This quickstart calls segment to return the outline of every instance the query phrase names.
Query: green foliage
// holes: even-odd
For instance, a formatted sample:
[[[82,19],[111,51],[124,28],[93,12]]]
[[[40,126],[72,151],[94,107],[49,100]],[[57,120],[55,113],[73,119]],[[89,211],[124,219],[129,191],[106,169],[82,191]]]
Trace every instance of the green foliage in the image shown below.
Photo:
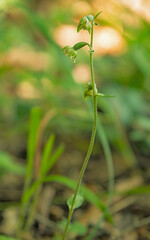
[[[19,175],[25,175],[25,168],[20,164],[14,161],[12,156],[2,151],[0,151],[0,177],[4,175],[6,173],[13,173]]]
[[[77,183],[73,180],[64,176],[58,175],[54,175],[52,174],[43,178],[39,179],[33,183],[31,187],[30,187],[26,193],[24,201],[26,202],[30,201],[29,200],[32,196],[35,191],[41,183],[46,182],[56,182],[64,185],[68,187],[73,190],[75,190],[76,184]],[[84,198],[89,202],[93,204],[99,208],[102,212],[104,212],[106,211],[106,207],[105,206],[101,201],[99,197],[89,189],[87,187],[83,186],[81,186],[81,190]],[[108,213],[106,218],[111,222],[111,215]]]
[[[34,158],[35,152],[37,141],[37,136],[40,122],[41,116],[41,112],[40,108],[33,108],[31,111],[30,119],[29,134],[27,148],[27,166],[26,179],[27,189],[29,185],[34,173],[33,170],[34,162]]]
[[[72,180],[66,177],[58,175],[47,175],[50,170],[63,152],[64,146],[62,145],[58,146],[58,148],[54,151],[53,155],[52,152],[53,148],[55,139],[55,137],[52,133],[49,138],[44,147],[43,153],[42,155],[41,168],[39,178],[31,184],[30,184],[29,180],[33,179],[33,171],[29,171],[31,166],[33,166],[34,162],[34,157],[37,139],[39,126],[40,122],[40,109],[36,108],[31,111],[30,128],[29,132],[28,149],[29,153],[28,154],[28,170],[27,174],[30,178],[27,177],[26,180],[25,186],[24,193],[22,197],[22,212],[23,210],[22,217],[23,215],[22,221],[24,220],[26,207],[30,201],[32,197],[36,196],[36,192],[38,192],[39,187],[45,182],[49,182],[53,181],[58,182],[72,188],[73,189],[75,189],[76,184],[77,183]],[[76,199],[75,202],[74,209],[80,207],[84,199],[85,197],[85,199],[94,204],[100,209],[104,212],[106,211],[105,207],[98,197],[88,189],[85,187],[81,187],[83,194],[84,198],[82,196],[78,194]],[[68,201],[68,205],[70,209],[72,202],[73,195]],[[106,217],[109,221],[111,221],[111,217],[108,213]],[[33,206],[31,204],[30,208]],[[21,225],[22,227],[22,222]]]
[[[95,15],[94,20],[103,12],[101,11]]]
[[[46,170],[43,172],[43,176],[50,171],[53,166],[62,154],[64,150],[64,144],[61,144],[61,146],[60,144],[51,156],[49,156],[49,162],[47,158],[47,161],[44,168]]]
[[[61,155],[64,149],[64,145],[62,144],[56,148],[56,150],[52,154],[55,139],[55,135],[51,135],[45,145],[44,148],[41,161],[39,168],[39,174],[36,178],[38,179],[35,182],[35,172],[33,171],[36,159],[35,158],[35,153],[38,145],[37,145],[39,134],[40,128],[41,112],[40,108],[34,108],[31,110],[30,119],[29,136],[28,140],[27,155],[27,167],[26,176],[22,198],[20,217],[18,230],[18,234],[20,234],[21,229],[22,229],[25,218],[27,208],[29,208],[30,208],[30,211],[24,227],[27,231],[29,229],[32,221],[33,216],[36,203],[40,193],[40,189],[42,186],[43,181],[40,180],[44,178],[45,178],[53,166]],[[34,201],[33,200],[31,204],[31,197],[33,197]],[[33,183],[30,182],[34,179]],[[29,203],[30,203],[30,207],[29,207]]]
[[[1,81],[2,87],[0,91],[0,100],[1,120],[5,122],[8,117],[10,120],[9,125],[13,126],[15,139],[18,135],[18,131],[24,126],[23,132],[24,136],[27,127],[26,120],[31,108],[36,105],[36,101],[32,99],[21,99],[16,96],[8,94],[7,88],[5,84],[7,82],[13,89],[17,89],[20,83],[28,80],[36,90],[40,91],[41,99],[37,99],[39,105],[46,111],[52,105],[59,110],[65,105],[67,110],[76,109],[78,116],[78,120],[74,115],[79,130],[74,133],[79,135],[86,131],[88,134],[89,130],[89,124],[82,124],[83,120],[79,113],[86,110],[81,106],[80,89],[79,85],[74,82],[72,75],[72,68],[59,52],[59,48],[54,39],[54,29],[67,22],[72,23],[72,11],[68,11],[68,8],[62,10],[60,5],[49,10],[44,15],[41,10],[37,11],[32,6],[32,1],[6,1],[5,10],[0,17],[0,33],[1,37],[0,42],[0,48],[2,55],[15,47],[19,48],[24,45],[37,52],[41,51],[49,56],[48,63],[48,68],[40,71],[32,70],[25,66],[21,67],[20,71],[16,71],[16,66],[1,65]],[[95,65],[98,88],[102,86],[109,95],[113,95],[120,99],[116,102],[123,102],[123,107],[116,106],[119,117],[124,125],[124,118],[127,119],[129,112],[133,114],[132,107],[124,97],[123,92],[129,92],[130,89],[135,90],[142,95],[145,110],[142,112],[142,116],[147,118],[149,111],[149,86],[149,58],[150,52],[149,43],[150,39],[149,34],[149,24],[141,18],[137,17],[140,23],[137,27],[129,24],[121,18],[121,13],[117,18],[117,24],[114,18],[115,11],[108,20],[101,18],[101,25],[105,26],[106,24],[116,29],[121,29],[116,25],[125,26],[125,33],[124,37],[126,45],[126,51],[120,55],[104,55],[102,59],[99,55],[95,58]],[[119,127],[115,124],[112,125],[113,120],[110,115],[104,114],[104,118],[102,118],[107,129],[111,128],[111,131],[107,131],[107,135],[111,143],[115,148],[117,152],[124,156],[124,154],[118,144],[120,142],[121,136]],[[67,135],[69,131],[72,136],[74,122],[71,118],[67,118],[61,115],[61,122],[59,116],[52,124],[54,132],[63,127],[62,134]],[[142,127],[140,135],[141,140],[136,140],[132,134],[130,140],[137,144],[142,140],[142,146],[141,151],[147,153],[149,148],[148,139],[145,135],[145,131]],[[12,12],[17,10],[22,17],[22,21],[17,21],[12,22],[7,16],[7,12],[9,12],[9,5]],[[128,117],[128,125],[125,125],[125,129],[121,128],[125,133],[135,131],[133,118]],[[43,78],[48,79],[49,83],[53,85],[53,89],[44,87],[42,83]],[[87,63],[84,51],[80,57],[82,63]],[[2,127],[8,136],[7,124]],[[73,88],[75,94],[71,95],[68,90]],[[108,112],[106,104],[103,108],[104,113]],[[135,108],[143,109],[138,102]],[[127,13],[127,9],[123,9],[123,15]],[[58,68],[61,75],[61,82],[58,73]],[[124,142],[126,150],[129,144]],[[6,116],[5,108],[10,116]],[[116,131],[118,140],[113,140],[116,136]],[[140,102],[142,98],[135,98]],[[67,93],[67,98],[70,101],[66,101],[66,91]],[[61,11],[63,11],[63,16],[60,15]],[[128,109],[127,114],[123,111]],[[85,121],[88,119],[86,114]],[[25,57],[22,54],[22,59]]]
[[[75,221],[71,223],[69,227],[69,232],[74,233],[75,233],[80,236],[84,236],[86,234],[87,230],[86,226],[85,226],[80,223],[76,221]],[[67,220],[65,219],[62,220],[62,221],[58,223],[58,226],[62,229],[64,230]]]
[[[122,193],[124,194],[130,195],[143,194],[150,194],[150,185],[141,185],[143,186],[139,186],[135,188],[130,189],[125,192]]]
[[[8,237],[9,236],[0,235],[0,240],[18,240],[16,238]]]
[[[83,195],[82,197],[81,193],[78,193],[75,200],[73,207],[73,209],[79,208],[83,203],[84,201]],[[71,208],[74,197],[74,194],[72,195],[71,196],[67,201],[67,204],[70,210],[70,208]]]
[[[76,50],[78,50],[84,47],[85,46],[89,46],[90,48],[89,43],[85,42],[79,42],[77,43],[72,47]]]

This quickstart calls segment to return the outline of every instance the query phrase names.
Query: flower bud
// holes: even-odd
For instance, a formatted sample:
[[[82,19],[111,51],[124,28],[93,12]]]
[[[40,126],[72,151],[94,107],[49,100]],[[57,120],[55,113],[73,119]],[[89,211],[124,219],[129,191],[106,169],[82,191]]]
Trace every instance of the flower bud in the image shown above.
[[[91,82],[90,81],[85,89],[84,94],[84,100],[88,99],[86,98],[88,97],[92,97],[93,95],[93,87]]]
[[[86,30],[89,32],[89,35],[91,30],[91,25],[90,21],[92,21],[91,18],[92,17],[88,17],[93,15],[91,15],[87,16],[82,18],[81,19],[78,26],[77,31],[78,33],[81,29]]]
[[[77,53],[75,49],[73,47],[69,46],[65,46],[65,47],[60,50],[64,52],[62,53],[66,56],[69,56],[70,59],[73,60],[74,64],[77,56]]]
[[[69,58],[74,61],[73,62],[74,64],[77,56],[77,53],[74,48],[71,48],[69,51]]]
[[[92,15],[88,15],[87,17],[89,21],[95,20],[94,19],[94,17]]]

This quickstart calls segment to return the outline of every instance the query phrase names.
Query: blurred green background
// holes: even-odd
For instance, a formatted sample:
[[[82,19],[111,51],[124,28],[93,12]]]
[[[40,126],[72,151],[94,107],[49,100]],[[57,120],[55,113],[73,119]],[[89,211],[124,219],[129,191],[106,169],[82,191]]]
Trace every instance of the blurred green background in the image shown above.
[[[30,109],[36,106],[41,107],[43,116],[54,110],[54,115],[48,122],[45,140],[51,132],[56,134],[58,142],[63,141],[79,151],[86,152],[85,142],[90,138],[92,122],[92,116],[89,107],[90,99],[83,101],[83,92],[87,82],[90,81],[90,74],[88,48],[79,51],[76,64],[72,64],[59,50],[66,45],[73,45],[79,41],[89,41],[89,34],[82,31],[77,34],[76,27],[81,17],[91,14],[95,15],[99,11],[103,11],[97,21],[100,26],[95,26],[94,41],[94,61],[96,82],[99,91],[106,94],[115,95],[115,98],[99,98],[98,103],[98,111],[105,129],[113,154],[118,156],[128,167],[142,162],[138,159],[147,159],[150,155],[150,123],[149,119],[150,111],[149,107],[150,95],[150,26],[150,1],[111,0],[107,1],[97,0],[87,1],[57,0],[0,0],[0,7],[0,114],[0,147],[2,154],[6,153],[18,158],[25,158],[29,121]]]

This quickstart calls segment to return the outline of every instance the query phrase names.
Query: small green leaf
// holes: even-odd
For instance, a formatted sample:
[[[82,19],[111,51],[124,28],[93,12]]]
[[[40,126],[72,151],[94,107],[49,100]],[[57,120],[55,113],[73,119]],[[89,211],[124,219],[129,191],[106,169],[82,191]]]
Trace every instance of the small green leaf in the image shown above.
[[[79,208],[82,204],[84,200],[83,196],[81,194],[77,194],[74,204],[73,209]],[[68,199],[67,204],[70,210],[70,208],[71,208],[74,197],[74,194]]]
[[[52,174],[50,175],[42,178],[37,180],[38,181],[33,182],[33,183],[26,193],[24,200],[24,202],[28,202],[31,197],[32,196],[34,192],[41,183],[48,182],[56,182],[64,185],[75,191],[76,182],[71,179],[61,175],[52,175]],[[88,187],[82,186],[81,185],[81,190],[85,199],[92,204],[93,204],[99,208],[104,214],[106,211],[106,207],[101,201],[99,197],[100,196],[98,196],[87,188]],[[112,218],[109,212],[107,212],[106,217],[106,218],[110,223]]]
[[[97,13],[93,20],[97,18],[102,12],[101,10],[98,14]]]
[[[89,43],[85,42],[79,42],[72,47],[76,50],[78,50],[83,47],[87,45],[90,47]]]
[[[98,26],[99,24],[94,22],[94,25]]]
[[[97,96],[106,97],[116,97],[112,95],[106,95],[101,93],[97,93]]]

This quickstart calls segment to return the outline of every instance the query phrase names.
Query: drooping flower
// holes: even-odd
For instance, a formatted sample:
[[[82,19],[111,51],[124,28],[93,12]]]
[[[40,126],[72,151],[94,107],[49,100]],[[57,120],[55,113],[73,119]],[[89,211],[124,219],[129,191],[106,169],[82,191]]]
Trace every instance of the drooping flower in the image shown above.
[[[74,61],[73,62],[74,64],[77,56],[77,52],[73,47],[69,46],[66,46],[60,50],[64,52],[62,53],[66,56],[69,56],[70,59]]]
[[[77,28],[77,32],[79,32],[81,29],[86,30],[89,32],[90,35],[92,24],[91,26],[91,21],[95,18],[91,15],[88,15],[88,16],[81,18],[81,19]]]

